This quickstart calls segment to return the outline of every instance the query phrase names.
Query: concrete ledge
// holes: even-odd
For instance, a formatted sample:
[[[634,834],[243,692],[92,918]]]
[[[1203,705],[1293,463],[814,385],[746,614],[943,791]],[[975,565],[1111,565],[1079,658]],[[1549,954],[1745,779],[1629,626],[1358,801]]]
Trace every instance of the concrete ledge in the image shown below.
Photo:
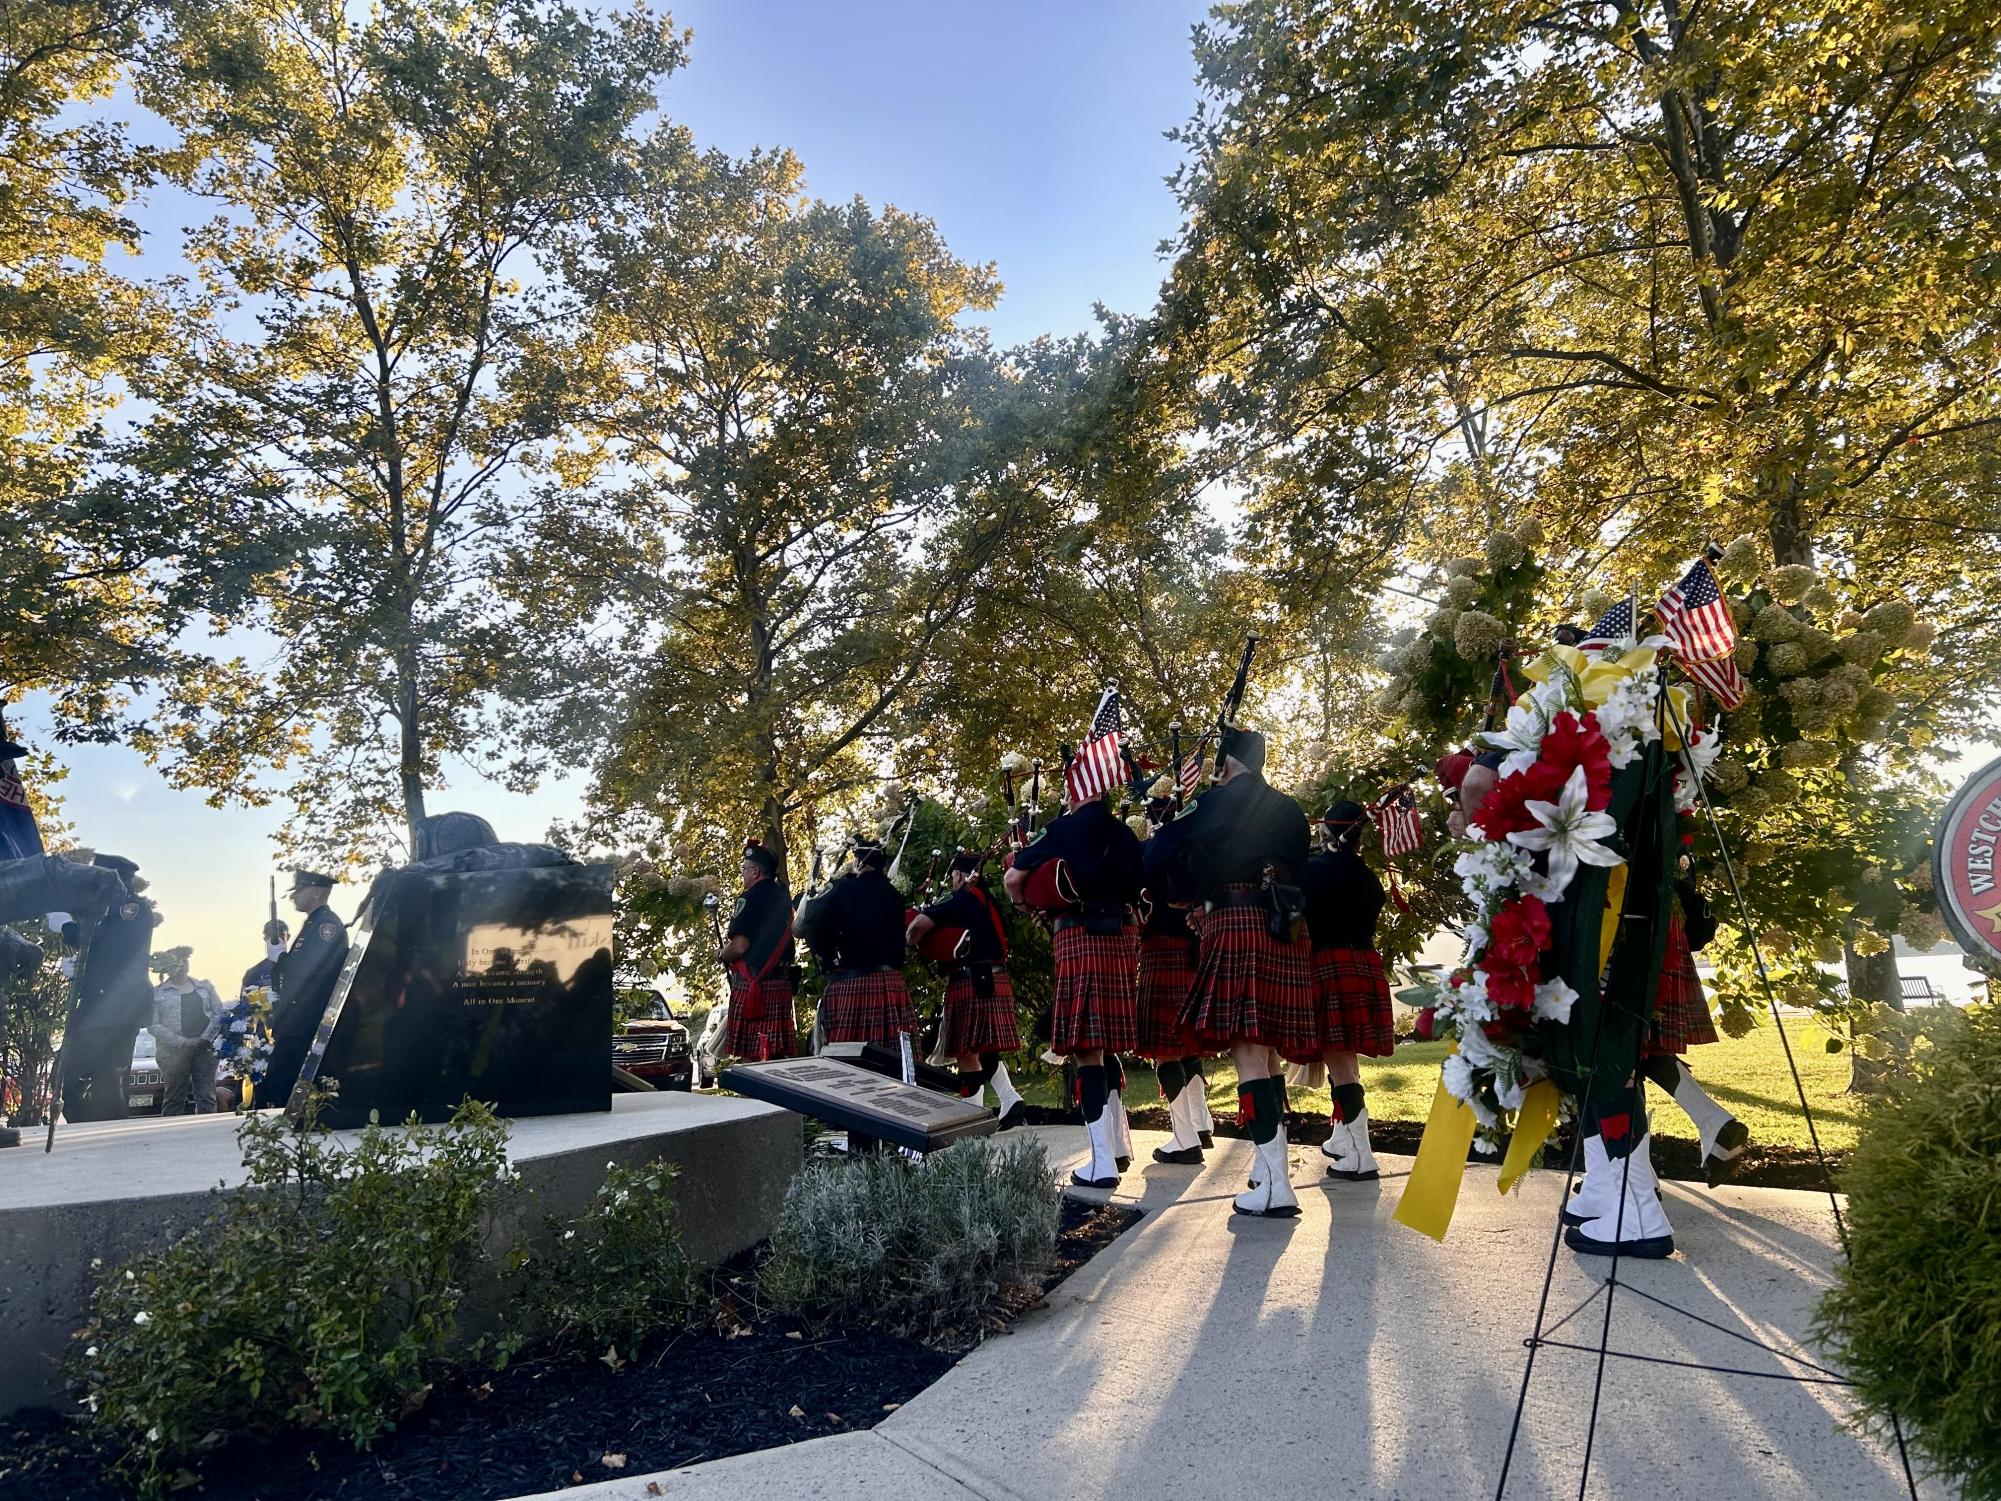
[[[83,1124],[60,1130],[53,1155],[25,1146],[0,1153],[0,1345],[10,1357],[0,1364],[0,1413],[61,1400],[56,1358],[87,1315],[95,1257],[108,1268],[181,1237],[213,1209],[215,1192],[240,1188],[245,1176],[232,1116]],[[529,1118],[511,1122],[510,1155],[531,1195],[497,1217],[488,1233],[488,1252],[497,1257],[518,1244],[542,1238],[544,1217],[575,1215],[595,1193],[610,1162],[631,1166],[662,1159],[677,1167],[683,1225],[690,1257],[705,1264],[723,1260],[765,1238],[804,1155],[801,1122],[790,1113],[739,1098],[664,1092],[616,1096],[610,1113]],[[499,1306],[496,1288],[475,1287],[463,1315],[467,1333],[478,1334]]]

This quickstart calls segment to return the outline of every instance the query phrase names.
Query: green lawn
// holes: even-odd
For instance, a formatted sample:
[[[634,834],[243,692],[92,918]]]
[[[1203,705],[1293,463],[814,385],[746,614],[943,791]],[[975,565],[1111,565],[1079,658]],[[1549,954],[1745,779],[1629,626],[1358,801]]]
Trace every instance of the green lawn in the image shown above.
[[[1742,1039],[1727,1039],[1691,1050],[1687,1061],[1705,1088],[1750,1127],[1754,1143],[1806,1151],[1811,1144],[1777,1032],[1768,1023]],[[1831,1154],[1844,1154],[1856,1144],[1860,1102],[1844,1093],[1850,1072],[1846,1055],[1827,1055],[1821,1030],[1802,1019],[1789,1019],[1788,1028],[1823,1147]],[[1404,1043],[1390,1059],[1363,1060],[1363,1075],[1372,1120],[1422,1122],[1428,1114],[1446,1045],[1440,1043]],[[1693,1140],[1697,1133],[1687,1116],[1658,1089],[1649,1088],[1647,1103],[1656,1133]],[[1227,1062],[1210,1063],[1210,1109],[1219,1116],[1236,1114],[1235,1077]],[[1151,1070],[1129,1064],[1128,1105],[1141,1107],[1158,1099]],[[1052,1071],[1017,1081],[1031,1103],[1057,1105],[1057,1075]],[[1330,1104],[1324,1089],[1292,1092],[1291,1102],[1297,1113],[1326,1113]]]

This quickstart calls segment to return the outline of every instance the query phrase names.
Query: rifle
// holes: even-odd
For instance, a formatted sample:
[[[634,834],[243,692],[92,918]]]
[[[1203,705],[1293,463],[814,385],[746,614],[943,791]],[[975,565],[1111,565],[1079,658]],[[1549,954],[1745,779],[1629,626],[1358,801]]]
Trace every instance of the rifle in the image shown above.
[[[1254,652],[1259,639],[1256,632],[1248,634],[1235,678],[1217,718],[1217,751],[1212,775],[1221,776],[1225,759],[1225,741],[1231,720],[1237,715],[1247,688],[1248,676]]]
[[[275,890],[275,876],[270,876],[269,881],[269,922],[273,925],[279,922],[278,907]],[[267,942],[271,941],[267,935]]]

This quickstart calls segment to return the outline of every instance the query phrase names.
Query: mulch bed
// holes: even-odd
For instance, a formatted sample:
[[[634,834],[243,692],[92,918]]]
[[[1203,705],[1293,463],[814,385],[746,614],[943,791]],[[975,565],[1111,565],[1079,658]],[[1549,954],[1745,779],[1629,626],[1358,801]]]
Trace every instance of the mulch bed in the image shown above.
[[[984,1337],[997,1333],[1139,1218],[1137,1210],[1064,1199],[1054,1264],[1039,1289],[1024,1291],[999,1321],[950,1331],[924,1342],[866,1330],[828,1335],[752,1307],[752,1256],[742,1257],[716,1273],[718,1289],[745,1321],[734,1334],[686,1334],[643,1362],[614,1371],[602,1362],[519,1360],[507,1370],[441,1384],[422,1409],[365,1454],[334,1438],[301,1436],[235,1447],[209,1460],[198,1487],[180,1494],[222,1501],[485,1501],[678,1467],[837,1433],[866,1430],[937,1380]],[[0,1420],[0,1501],[128,1501],[102,1474],[102,1460],[65,1417],[43,1409]]]
[[[1730,1180],[1733,1186],[1753,1186],[1826,1191],[1826,1179],[1813,1152],[1796,1148],[1762,1145],[1753,1139],[1737,1174]],[[1703,1183],[1699,1142],[1692,1139],[1654,1136],[1652,1158],[1656,1174],[1665,1179]],[[1423,1128],[1421,1122],[1370,1120],[1370,1143],[1375,1150],[1411,1156],[1416,1152]],[[1329,1135],[1329,1122],[1323,1117],[1288,1116],[1287,1135],[1292,1145],[1318,1147]],[[1173,1130],[1164,1106],[1129,1106],[1129,1122],[1136,1128],[1166,1132]],[[1044,1106],[1027,1106],[1027,1123],[1038,1125],[1078,1125],[1077,1113]],[[1561,1168],[1568,1159],[1568,1134],[1558,1133],[1544,1151],[1544,1165]],[[1244,1135],[1230,1118],[1217,1117],[1215,1135],[1233,1138]],[[1846,1158],[1843,1154],[1833,1152],[1828,1160],[1838,1179]],[[1499,1160],[1469,1151],[1468,1161],[1491,1164]]]

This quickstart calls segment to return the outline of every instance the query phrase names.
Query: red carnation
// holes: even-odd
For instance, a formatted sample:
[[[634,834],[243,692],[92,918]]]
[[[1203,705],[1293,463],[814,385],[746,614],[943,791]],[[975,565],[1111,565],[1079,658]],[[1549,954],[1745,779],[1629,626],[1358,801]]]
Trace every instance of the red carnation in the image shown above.
[[[1521,968],[1488,971],[1487,995],[1497,1008],[1505,1009],[1528,1010],[1533,1006],[1535,983],[1530,974]]]
[[[1525,894],[1513,898],[1494,915],[1489,928],[1489,942],[1483,955],[1484,963],[1492,968],[1525,969],[1532,965],[1549,940],[1551,925],[1547,905],[1537,896]]]
[[[1581,720],[1572,712],[1566,711],[1557,715],[1541,743],[1536,770],[1549,769],[1551,792],[1541,795],[1541,800],[1548,801],[1567,783],[1572,770],[1579,766],[1585,768],[1589,811],[1599,811],[1609,805],[1612,768],[1609,761],[1609,746],[1593,714],[1587,712]]]
[[[1529,771],[1512,773],[1500,779],[1483,802],[1474,820],[1492,842],[1504,841],[1508,834],[1537,827],[1536,821],[1523,805],[1531,799],[1548,801],[1552,792],[1544,790],[1533,766]]]

